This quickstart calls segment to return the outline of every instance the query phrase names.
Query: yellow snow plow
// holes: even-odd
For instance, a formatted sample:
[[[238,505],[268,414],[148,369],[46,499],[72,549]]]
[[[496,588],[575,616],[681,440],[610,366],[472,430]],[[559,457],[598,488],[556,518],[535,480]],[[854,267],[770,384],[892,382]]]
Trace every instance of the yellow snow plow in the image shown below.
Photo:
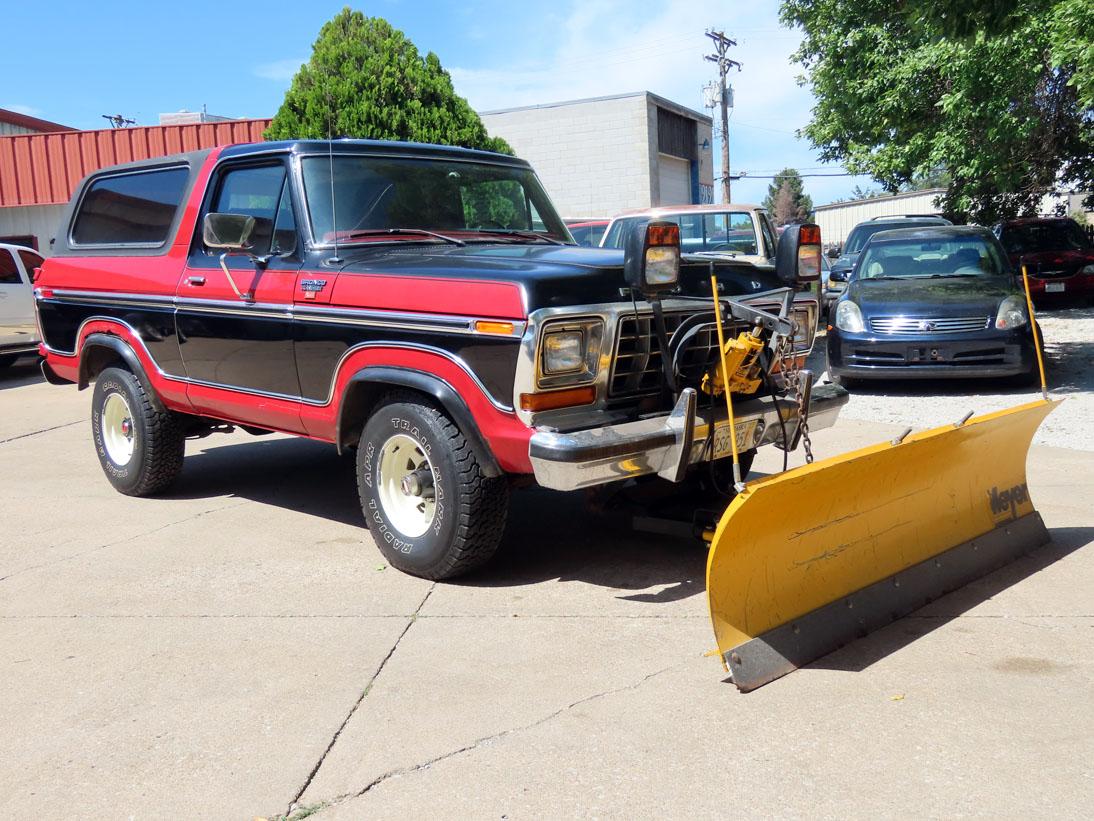
[[[720,654],[738,689],[749,691],[886,624],[1048,542],[1049,536],[1027,490],[1024,461],[1035,430],[1057,402],[1042,400],[823,460],[752,482],[730,502],[713,535],[706,573],[710,613]]]
[[[1039,339],[1035,336],[1044,399],[914,434],[909,430],[895,439],[744,484],[738,476],[737,492],[712,533],[706,579],[711,619],[722,661],[739,690],[751,691],[901,617],[1048,542],[1050,537],[1030,498],[1025,473],[1026,456],[1038,426],[1059,402],[1048,399]],[[732,418],[732,378],[727,378],[726,401]],[[722,356],[723,373],[732,373],[733,361]],[[722,348],[732,352],[733,340]]]

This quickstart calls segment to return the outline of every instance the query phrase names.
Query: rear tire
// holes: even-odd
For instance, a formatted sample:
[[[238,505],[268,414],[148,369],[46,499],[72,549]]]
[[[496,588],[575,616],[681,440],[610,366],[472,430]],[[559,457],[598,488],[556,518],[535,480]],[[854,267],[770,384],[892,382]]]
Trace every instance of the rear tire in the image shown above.
[[[416,395],[405,393],[387,395],[366,422],[357,449],[357,475],[360,500],[372,537],[390,565],[406,573],[436,581],[462,575],[486,563],[495,554],[503,535],[508,509],[508,486],[505,477],[487,478],[467,439],[448,416]]]
[[[136,377],[129,371],[114,366],[103,370],[96,379],[92,403],[92,432],[97,455],[106,476],[115,489],[126,495],[145,496],[154,494],[168,487],[177,477],[182,468],[185,448],[185,435],[177,415],[160,407],[145,391]]]
[[[0,371],[7,369],[17,361],[19,355],[0,355]]]

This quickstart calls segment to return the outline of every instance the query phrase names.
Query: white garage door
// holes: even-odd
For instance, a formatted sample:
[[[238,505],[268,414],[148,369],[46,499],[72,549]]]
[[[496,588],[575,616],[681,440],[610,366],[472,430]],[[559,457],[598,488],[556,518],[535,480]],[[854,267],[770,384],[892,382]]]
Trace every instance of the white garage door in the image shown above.
[[[673,205],[688,204],[692,203],[690,177],[690,164],[688,160],[663,154],[659,154],[660,205]]]

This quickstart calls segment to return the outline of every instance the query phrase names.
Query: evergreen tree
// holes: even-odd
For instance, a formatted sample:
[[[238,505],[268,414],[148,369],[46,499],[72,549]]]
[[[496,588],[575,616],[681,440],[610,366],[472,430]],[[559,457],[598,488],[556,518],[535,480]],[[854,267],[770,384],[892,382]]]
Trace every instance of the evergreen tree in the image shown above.
[[[296,74],[281,106],[264,135],[269,140],[304,138],[325,139],[329,136],[411,141],[452,145],[513,153],[505,140],[489,136],[481,120],[464,98],[456,94],[450,77],[432,51],[423,57],[413,43],[381,17],[368,17],[347,7],[322,27],[309,60]]]
[[[763,205],[771,214],[778,226],[805,221],[813,209],[812,198],[804,193],[804,182],[799,172],[792,168],[786,168],[777,175],[769,186]]]

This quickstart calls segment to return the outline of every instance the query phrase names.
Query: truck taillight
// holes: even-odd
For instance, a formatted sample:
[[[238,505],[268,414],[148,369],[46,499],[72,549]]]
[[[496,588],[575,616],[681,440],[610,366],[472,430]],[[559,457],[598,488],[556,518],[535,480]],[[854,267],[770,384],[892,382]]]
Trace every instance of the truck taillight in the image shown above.
[[[821,234],[819,226],[814,224],[805,224],[800,227],[798,258],[798,280],[802,282],[812,282],[821,279]]]

